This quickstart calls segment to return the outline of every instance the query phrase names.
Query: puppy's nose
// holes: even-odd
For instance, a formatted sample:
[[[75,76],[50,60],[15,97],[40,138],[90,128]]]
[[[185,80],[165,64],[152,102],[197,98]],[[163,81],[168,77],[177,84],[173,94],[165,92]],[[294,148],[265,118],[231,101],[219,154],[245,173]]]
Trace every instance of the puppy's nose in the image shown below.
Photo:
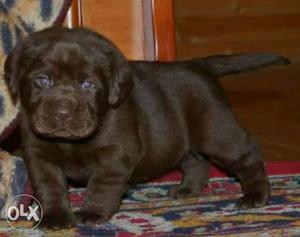
[[[65,122],[70,120],[71,118],[72,102],[62,99],[64,100],[59,100],[56,102],[57,108],[56,112],[55,117],[57,120],[63,121]]]
[[[66,122],[70,120],[71,118],[70,112],[66,110],[59,110],[59,112],[58,110],[55,116],[57,118],[55,119]]]

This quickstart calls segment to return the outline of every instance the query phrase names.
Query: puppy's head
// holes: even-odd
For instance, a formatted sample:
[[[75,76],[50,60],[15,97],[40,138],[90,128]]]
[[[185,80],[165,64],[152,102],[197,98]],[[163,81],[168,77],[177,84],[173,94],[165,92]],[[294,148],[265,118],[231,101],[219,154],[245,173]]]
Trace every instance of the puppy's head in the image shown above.
[[[35,133],[44,137],[77,140],[91,136],[98,129],[98,123],[110,107],[116,107],[120,104],[131,87],[132,82],[130,68],[128,62],[116,47],[110,41],[99,35],[84,28],[70,29],[55,27],[31,34],[9,54],[5,63],[5,78],[12,95],[19,98],[24,112],[28,115],[30,126]]]

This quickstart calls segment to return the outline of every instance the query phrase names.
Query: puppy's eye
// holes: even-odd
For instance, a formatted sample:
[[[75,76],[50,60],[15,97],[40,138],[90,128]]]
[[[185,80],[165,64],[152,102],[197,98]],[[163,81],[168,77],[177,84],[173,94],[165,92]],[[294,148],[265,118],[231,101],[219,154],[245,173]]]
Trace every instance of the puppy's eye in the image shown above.
[[[82,89],[92,89],[96,87],[95,83],[89,80],[85,80],[83,81],[79,84],[79,87]]]
[[[44,88],[48,88],[52,86],[53,86],[53,82],[50,80],[48,76],[43,74],[40,74],[34,77],[34,81],[39,87]]]

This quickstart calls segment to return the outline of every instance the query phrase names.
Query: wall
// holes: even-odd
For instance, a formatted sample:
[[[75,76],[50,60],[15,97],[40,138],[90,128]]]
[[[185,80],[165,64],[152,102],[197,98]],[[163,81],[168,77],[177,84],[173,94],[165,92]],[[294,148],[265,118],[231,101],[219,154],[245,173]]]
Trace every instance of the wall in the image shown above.
[[[285,1],[277,0],[228,0],[224,1],[216,0],[174,0],[177,38],[177,55],[179,59],[216,54],[222,54],[248,52],[276,52],[287,56],[293,63],[288,66],[278,66],[245,74],[225,77],[220,80],[227,94],[240,121],[257,137],[263,148],[267,160],[291,160],[300,159],[300,34],[300,0],[289,0]]]

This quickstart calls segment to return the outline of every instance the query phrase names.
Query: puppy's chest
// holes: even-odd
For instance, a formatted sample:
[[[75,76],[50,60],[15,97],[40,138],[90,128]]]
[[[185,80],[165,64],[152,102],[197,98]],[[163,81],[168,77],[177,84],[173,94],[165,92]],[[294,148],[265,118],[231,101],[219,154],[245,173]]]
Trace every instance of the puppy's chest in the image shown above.
[[[81,180],[83,181],[87,179],[90,174],[91,170],[90,158],[89,157],[87,153],[74,149],[69,148],[71,149],[64,149],[62,152],[62,160],[57,163],[59,165],[63,172],[66,177],[72,179],[77,180]]]
[[[69,165],[67,165],[62,168],[63,172],[66,177],[70,179],[82,181],[86,181],[88,179],[90,172],[89,167],[83,166],[77,166],[73,164]]]

